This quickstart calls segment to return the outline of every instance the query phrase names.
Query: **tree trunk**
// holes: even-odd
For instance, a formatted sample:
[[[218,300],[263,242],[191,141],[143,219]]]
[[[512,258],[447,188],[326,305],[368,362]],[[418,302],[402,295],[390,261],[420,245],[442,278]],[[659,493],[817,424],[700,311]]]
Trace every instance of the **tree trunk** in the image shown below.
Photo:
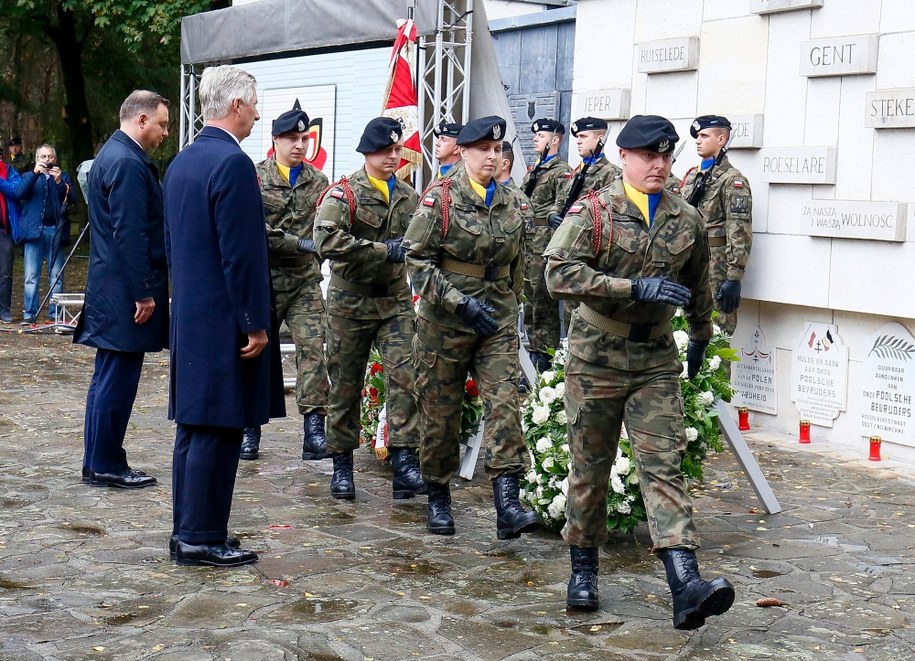
[[[46,32],[56,47],[61,65],[62,81],[64,86],[66,98],[64,109],[64,120],[70,136],[71,168],[74,169],[82,161],[93,157],[93,138],[82,60],[82,43],[78,37],[73,13],[58,4],[57,9],[58,22],[57,26],[46,26]]]

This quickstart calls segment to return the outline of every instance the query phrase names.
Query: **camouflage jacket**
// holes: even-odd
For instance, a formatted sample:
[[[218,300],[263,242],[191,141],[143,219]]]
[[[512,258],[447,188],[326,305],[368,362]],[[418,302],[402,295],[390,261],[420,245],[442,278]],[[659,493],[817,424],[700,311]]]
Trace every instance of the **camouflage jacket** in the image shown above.
[[[571,171],[570,166],[556,155],[541,170],[535,187],[530,197],[534,221],[535,225],[546,226],[548,215],[559,195],[567,176]],[[521,191],[525,190],[529,182],[534,169],[532,166],[524,177],[520,186]]]
[[[729,163],[728,157],[724,156],[719,164],[714,169],[697,208],[703,216],[711,245],[723,240],[726,247],[727,279],[741,280],[750,255],[752,244],[752,199],[749,183],[739,170]],[[682,188],[682,197],[688,200],[695,187],[700,171],[695,167],[686,174]]]
[[[590,166],[585,176],[583,185],[577,198],[583,197],[591,190],[600,190],[621,176],[621,169],[616,165],[610,162],[605,158],[601,158]],[[561,213],[571,190],[575,179],[583,164],[581,164],[575,169],[563,176],[558,194],[549,213]],[[570,200],[573,204],[576,200]]]
[[[597,204],[601,217],[599,241],[595,239],[593,205],[590,199],[579,201],[571,207],[565,221],[555,233],[545,253],[547,260],[545,273],[548,290],[556,298],[574,300],[615,321],[633,325],[649,324],[655,326],[669,323],[676,310],[672,305],[631,300],[631,280],[642,277],[667,277],[690,288],[693,298],[685,310],[692,340],[709,340],[712,334],[711,316],[713,303],[709,285],[709,256],[706,236],[700,215],[682,200],[663,190],[651,229],[647,228],[639,210],[627,199],[621,178],[597,193]],[[678,352],[671,331],[653,340],[635,342],[601,330],[578,317],[569,333],[570,351],[587,361],[608,367],[630,371],[645,369],[676,359]]]
[[[452,328],[467,330],[465,322],[454,313],[463,296],[473,296],[495,308],[495,316],[500,328],[517,323],[519,297],[522,290],[525,261],[525,233],[523,227],[530,219],[529,204],[525,195],[514,189],[498,183],[489,209],[470,185],[467,173],[465,169],[451,180],[448,228],[443,233],[442,186],[433,187],[422,199],[413,216],[405,237],[406,259],[415,291],[420,297],[419,316]],[[445,259],[486,267],[500,267],[507,276],[488,279],[443,270],[441,263]]]
[[[404,263],[388,263],[385,240],[403,237],[412,213],[416,207],[417,193],[408,185],[398,178],[389,204],[369,180],[364,167],[347,178],[355,207],[353,212],[343,186],[339,183],[329,190],[320,206],[315,223],[315,243],[320,256],[330,260],[332,276],[327,299],[329,314],[356,319],[384,319],[412,310],[412,299]],[[335,284],[342,279],[351,285]]]
[[[316,282],[322,279],[319,257],[313,254],[305,254],[297,252],[297,243],[300,238],[312,238],[317,199],[329,182],[324,174],[307,163],[304,164],[293,188],[278,171],[275,159],[271,158],[260,162],[256,167],[264,205],[272,279],[275,284],[285,284],[279,289],[288,290],[304,282]]]

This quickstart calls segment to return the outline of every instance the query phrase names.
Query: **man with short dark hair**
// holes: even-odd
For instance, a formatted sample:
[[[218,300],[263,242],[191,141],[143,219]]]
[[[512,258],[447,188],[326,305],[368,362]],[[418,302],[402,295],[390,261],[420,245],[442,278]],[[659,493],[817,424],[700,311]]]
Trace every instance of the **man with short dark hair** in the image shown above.
[[[504,185],[517,189],[518,187],[512,179],[512,170],[515,158],[512,146],[509,141],[502,141],[502,155],[497,172],[494,177],[496,181]]]
[[[19,136],[15,136],[8,142],[8,148],[9,156],[5,162],[20,174],[23,174],[31,169],[29,160],[24,153],[22,140]]]
[[[84,433],[83,481],[95,486],[135,489],[155,485],[157,479],[129,467],[123,443],[136,395],[145,353],[160,351],[168,345],[168,279],[164,240],[162,195],[158,170],[148,156],[168,135],[168,101],[153,91],[136,90],[122,103],[121,124],[98,153],[89,177],[89,221],[91,230],[90,259],[84,303],[74,335],[74,342],[96,348],[95,368],[87,394]]]

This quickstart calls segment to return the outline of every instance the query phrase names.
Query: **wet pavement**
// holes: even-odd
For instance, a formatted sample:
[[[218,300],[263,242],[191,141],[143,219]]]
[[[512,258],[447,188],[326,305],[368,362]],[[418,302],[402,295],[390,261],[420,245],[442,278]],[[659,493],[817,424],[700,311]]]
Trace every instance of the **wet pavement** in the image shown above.
[[[165,418],[167,355],[149,355],[126,445],[131,465],[158,477],[159,487],[137,491],[95,488],[80,483],[83,406],[94,354],[60,337],[0,333],[0,660],[66,659],[249,660],[276,659],[692,659],[889,660],[915,658],[915,471],[886,463],[872,464],[758,432],[747,438],[785,511],[767,516],[729,452],[708,461],[705,483],[694,486],[695,510],[704,545],[698,556],[705,576],[724,575],[736,585],[735,607],[696,632],[677,632],[671,626],[670,599],[661,564],[646,552],[650,542],[643,526],[634,536],[616,535],[601,553],[601,611],[570,614],[564,607],[569,552],[559,536],[544,532],[507,542],[497,542],[490,488],[480,469],[472,482],[459,481],[453,490],[458,534],[451,539],[425,533],[425,498],[393,502],[390,495],[390,469],[366,450],[356,452],[357,500],[338,502],[327,493],[331,461],[300,462],[301,419],[290,418],[265,426],[261,460],[240,464],[230,529],[261,556],[257,565],[229,570],[177,566],[168,560],[166,546],[170,528],[170,465],[174,428]],[[784,606],[757,607],[760,598],[777,598]]]

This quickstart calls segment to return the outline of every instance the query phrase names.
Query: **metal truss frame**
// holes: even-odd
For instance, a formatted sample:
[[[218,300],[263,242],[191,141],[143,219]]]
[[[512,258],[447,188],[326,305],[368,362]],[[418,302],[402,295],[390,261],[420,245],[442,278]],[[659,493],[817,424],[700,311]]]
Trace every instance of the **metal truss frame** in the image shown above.
[[[203,118],[198,109],[197,88],[199,77],[196,64],[182,64],[180,77],[180,107],[179,130],[179,151],[194,142],[204,125]]]

